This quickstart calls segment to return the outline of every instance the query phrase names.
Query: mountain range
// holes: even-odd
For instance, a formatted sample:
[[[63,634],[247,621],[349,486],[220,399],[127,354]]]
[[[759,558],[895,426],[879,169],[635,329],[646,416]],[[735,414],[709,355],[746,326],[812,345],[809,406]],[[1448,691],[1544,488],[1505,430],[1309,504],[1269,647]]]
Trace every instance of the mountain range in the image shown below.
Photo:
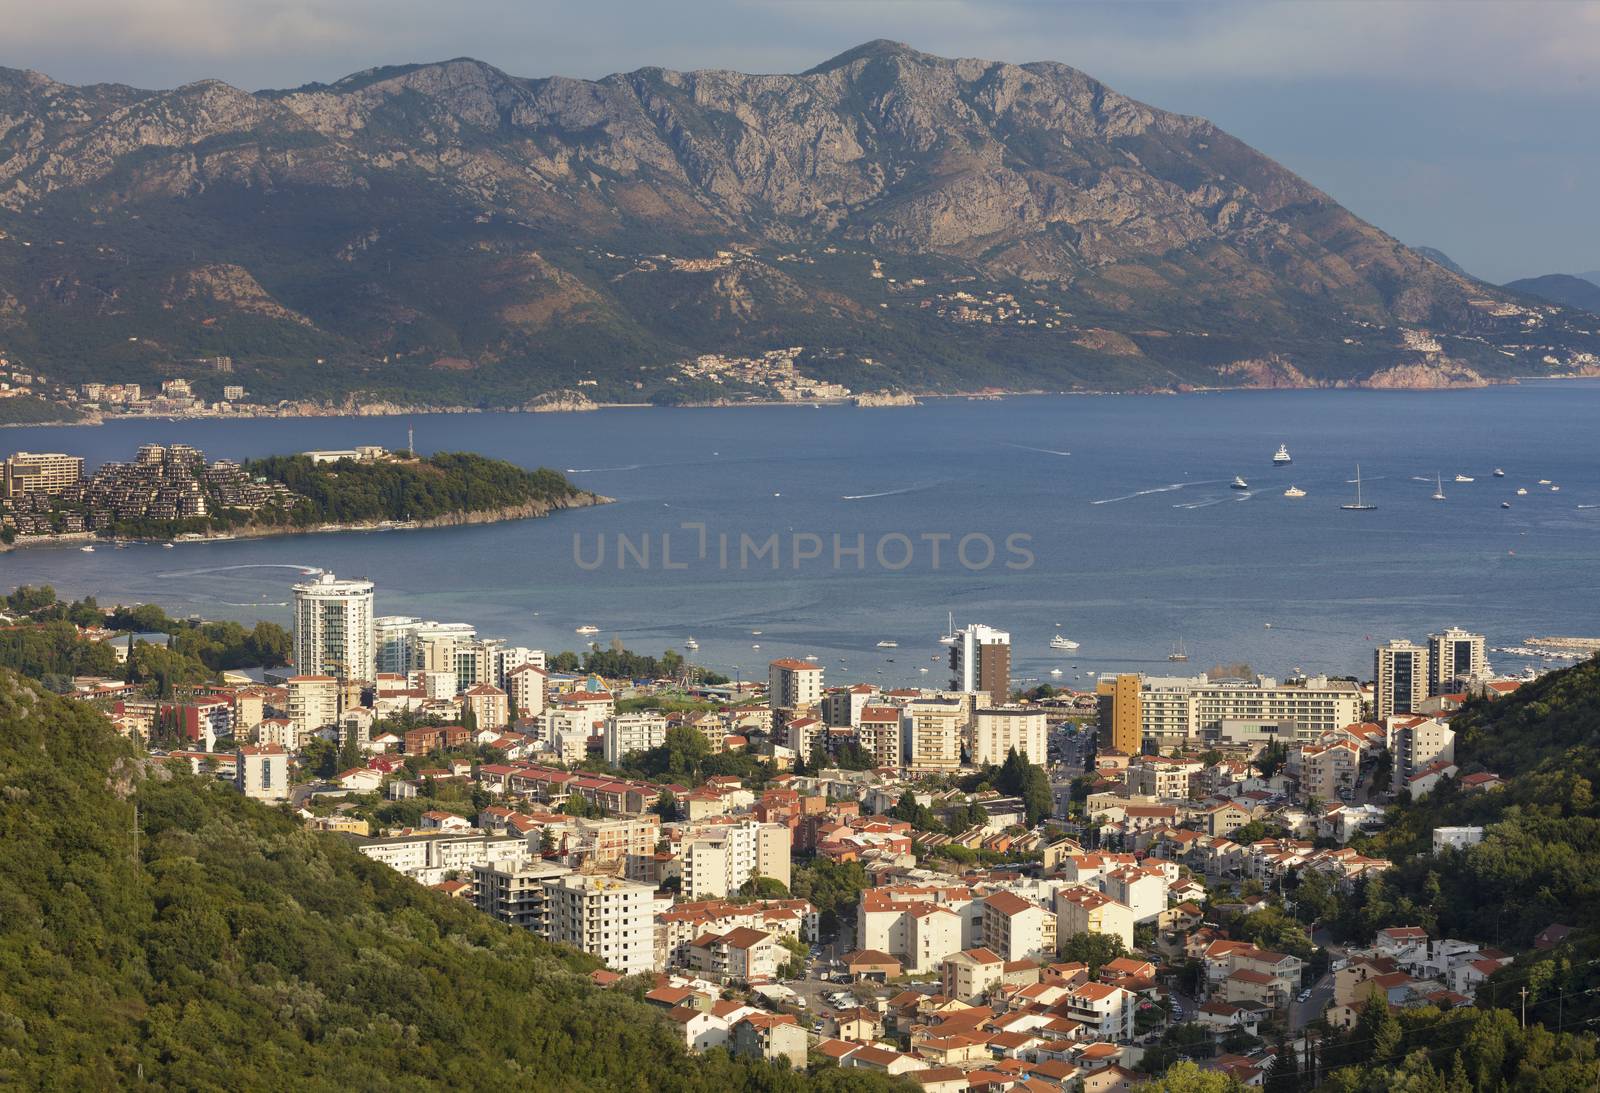
[[[645,69],[598,79],[519,78],[472,59],[374,69],[329,84],[249,93],[212,80],[163,91],[61,84],[35,72],[0,69],[0,349],[60,383],[190,377],[205,395],[239,382],[256,398],[496,406],[568,400],[686,402],[766,396],[821,383],[868,391],[1175,389],[1189,386],[1444,385],[1589,367],[1599,346],[1593,314],[1481,282],[1402,244],[1210,122],[1142,105],[1067,65],[940,58],[875,40],[795,76]]]

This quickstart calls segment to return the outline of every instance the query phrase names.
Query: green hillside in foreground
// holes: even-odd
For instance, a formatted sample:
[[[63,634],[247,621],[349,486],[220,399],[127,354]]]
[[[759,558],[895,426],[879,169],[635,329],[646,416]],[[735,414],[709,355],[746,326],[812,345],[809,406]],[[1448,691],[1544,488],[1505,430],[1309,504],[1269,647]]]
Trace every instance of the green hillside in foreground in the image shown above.
[[[721,1054],[689,1058],[660,1017],[624,992],[594,990],[585,975],[595,964],[414,884],[357,854],[336,836],[315,834],[222,785],[158,768],[113,734],[97,713],[54,696],[12,672],[0,670],[0,1042],[0,1087],[67,1089],[516,1089],[699,1090],[887,1087],[868,1073],[833,1071],[815,1079]]]

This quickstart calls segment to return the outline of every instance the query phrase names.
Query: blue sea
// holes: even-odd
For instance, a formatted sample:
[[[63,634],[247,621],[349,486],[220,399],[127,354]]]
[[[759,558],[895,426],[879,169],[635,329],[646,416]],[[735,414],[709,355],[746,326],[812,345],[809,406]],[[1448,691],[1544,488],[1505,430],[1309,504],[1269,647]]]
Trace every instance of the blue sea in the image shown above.
[[[31,548],[0,555],[0,584],[51,583],[64,595],[161,603],[174,612],[288,622],[288,586],[310,568],[376,580],[379,612],[475,623],[481,632],[556,651],[614,638],[651,653],[697,638],[703,664],[758,677],[772,657],[817,655],[830,679],[932,685],[944,679],[938,643],[949,616],[1011,631],[1016,678],[1085,686],[1093,671],[1189,671],[1242,662],[1270,675],[1302,670],[1369,676],[1374,642],[1459,625],[1488,633],[1492,645],[1518,644],[1530,634],[1600,634],[1600,384],[1572,380],[1443,392],[1291,391],[1142,396],[939,399],[914,408],[768,407],[240,421],[134,422],[0,431],[3,450],[69,451],[97,463],[129,457],[138,444],[183,442],[231,458],[371,443],[403,448],[410,427],[420,451],[473,450],[529,466],[553,466],[616,504],[488,527],[319,535],[117,549]],[[1345,512],[1358,462],[1373,512]],[[1072,655],[1047,648],[1057,631],[1082,644]],[[1181,640],[1191,660],[1170,666],[1166,654]],[[1275,469],[1270,457],[1287,443],[1294,463]],[[601,628],[593,640],[573,633],[585,623]],[[1308,492],[1302,500],[1282,496],[1291,483]],[[1430,499],[1440,477],[1447,500]]]

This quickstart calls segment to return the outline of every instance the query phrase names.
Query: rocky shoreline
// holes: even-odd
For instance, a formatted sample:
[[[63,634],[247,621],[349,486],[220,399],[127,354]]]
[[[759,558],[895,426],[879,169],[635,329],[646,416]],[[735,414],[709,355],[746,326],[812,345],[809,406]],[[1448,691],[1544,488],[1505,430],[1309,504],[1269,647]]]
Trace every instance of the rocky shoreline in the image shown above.
[[[585,491],[574,496],[553,502],[533,500],[519,505],[467,512],[457,512],[424,519],[404,521],[387,520],[299,527],[279,525],[246,525],[230,530],[204,534],[191,534],[168,539],[152,538],[104,539],[91,532],[70,533],[19,538],[10,544],[0,543],[0,553],[25,547],[45,546],[94,545],[116,542],[147,544],[216,542],[243,539],[355,532],[391,531],[479,525],[542,517],[558,511],[612,503],[615,499]]]

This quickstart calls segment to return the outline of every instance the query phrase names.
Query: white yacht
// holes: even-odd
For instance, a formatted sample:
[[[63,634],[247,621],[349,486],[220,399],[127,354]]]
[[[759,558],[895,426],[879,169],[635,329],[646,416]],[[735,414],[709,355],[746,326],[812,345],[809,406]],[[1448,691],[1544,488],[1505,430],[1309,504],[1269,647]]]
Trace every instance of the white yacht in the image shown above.
[[[817,662],[819,658],[814,654],[807,654],[804,659],[808,662]]]
[[[898,642],[891,640],[881,640],[875,644],[879,648],[898,648]]]
[[[1496,467],[1493,471],[1493,477],[1500,478],[1505,477],[1505,473],[1502,468]]]
[[[575,633],[583,635],[592,635],[599,633],[599,627],[592,625],[583,625],[575,628]]]
[[[1052,649],[1068,651],[1073,651],[1080,648],[1080,643],[1065,637],[1058,632],[1051,640],[1049,644]]]
[[[1558,485],[1553,484],[1550,487],[1551,492],[1559,492],[1561,487]]]
[[[93,553],[95,550],[94,546],[90,545],[87,545],[80,548],[81,552],[89,553]]]
[[[1511,509],[1511,502],[1507,501],[1502,501],[1500,507],[1503,509]]]
[[[1519,487],[1516,492],[1518,496],[1525,496],[1528,494],[1528,490],[1524,487]]]
[[[684,641],[685,648],[692,651],[699,649],[699,643],[692,635]]]
[[[1303,498],[1308,495],[1305,491],[1296,486],[1292,485],[1284,491],[1283,496],[1289,498]]]
[[[1280,445],[1273,457],[1273,464],[1276,466],[1289,465],[1293,460],[1285,443]]]
[[[1235,476],[1229,488],[1236,490],[1248,490],[1250,485],[1240,476]]]
[[[1064,672],[1058,667],[1051,669],[1049,674],[1053,676],[1061,676]]]
[[[1457,474],[1454,480],[1458,483],[1471,483],[1475,481],[1474,477],[1463,474]]]

